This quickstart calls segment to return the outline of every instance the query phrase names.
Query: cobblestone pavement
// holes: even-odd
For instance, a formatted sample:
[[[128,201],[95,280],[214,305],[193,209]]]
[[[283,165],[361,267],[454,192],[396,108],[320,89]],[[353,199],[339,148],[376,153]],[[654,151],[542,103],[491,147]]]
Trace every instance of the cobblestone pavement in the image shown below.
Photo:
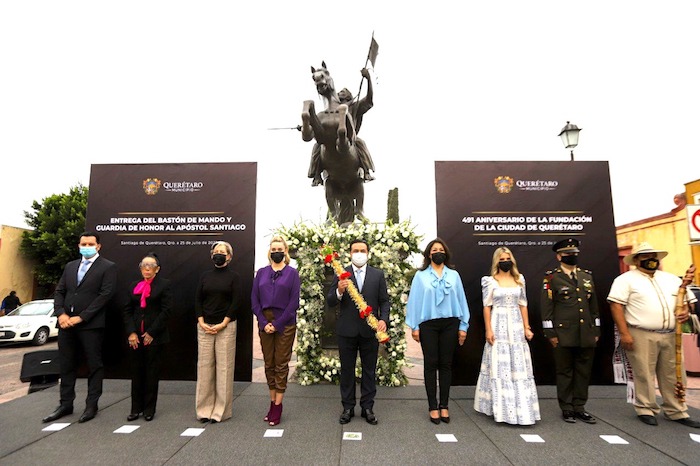
[[[55,338],[44,345],[39,347],[26,344],[4,344],[0,345],[0,404],[25,395],[26,395],[29,387],[29,383],[24,383],[19,380],[23,357],[25,353],[41,350],[50,350],[57,349],[57,343]]]

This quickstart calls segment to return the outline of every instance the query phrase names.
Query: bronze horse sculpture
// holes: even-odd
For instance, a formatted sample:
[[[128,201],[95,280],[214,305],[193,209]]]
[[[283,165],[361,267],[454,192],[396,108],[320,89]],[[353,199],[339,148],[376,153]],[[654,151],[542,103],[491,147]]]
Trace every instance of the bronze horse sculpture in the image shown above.
[[[325,174],[325,194],[328,207],[328,216],[341,224],[351,223],[357,217],[363,218],[364,188],[360,161],[355,143],[356,136],[354,122],[346,104],[341,104],[335,89],[336,88],[324,61],[319,69],[311,67],[312,75],[317,91],[324,101],[327,108],[316,113],[313,100],[305,101],[303,106],[301,131],[303,140],[308,142],[315,139],[320,148],[320,161]]]

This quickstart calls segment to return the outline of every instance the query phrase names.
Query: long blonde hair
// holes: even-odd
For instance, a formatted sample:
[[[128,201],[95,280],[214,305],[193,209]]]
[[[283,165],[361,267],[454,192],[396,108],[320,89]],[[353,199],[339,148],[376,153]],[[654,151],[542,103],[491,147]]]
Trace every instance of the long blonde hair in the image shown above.
[[[289,255],[288,249],[288,245],[285,239],[281,236],[274,236],[270,242],[270,246],[275,242],[281,242],[284,246],[284,261],[286,265],[289,265],[291,259]],[[272,264],[273,262],[271,258],[271,252],[269,247],[268,252],[268,261]]]
[[[511,260],[513,264],[512,268],[508,273],[514,278],[515,282],[522,286],[524,285],[521,281],[521,275],[519,271],[517,266],[517,262],[512,252],[509,248],[505,247],[498,247],[494,252],[492,259],[491,276],[495,278],[500,269],[499,270],[498,264],[500,261],[500,256],[505,253],[510,255]]]

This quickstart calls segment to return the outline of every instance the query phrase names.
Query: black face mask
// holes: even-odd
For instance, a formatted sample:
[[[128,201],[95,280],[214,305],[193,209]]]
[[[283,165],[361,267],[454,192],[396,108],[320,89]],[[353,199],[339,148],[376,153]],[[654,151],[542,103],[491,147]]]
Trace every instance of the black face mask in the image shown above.
[[[640,267],[645,269],[647,270],[654,271],[658,269],[659,264],[659,260],[656,258],[650,258],[640,261]]]
[[[442,252],[436,252],[431,255],[431,261],[437,265],[440,265],[444,263],[446,259],[446,254]]]
[[[498,266],[499,269],[504,272],[508,272],[512,269],[513,263],[511,260],[506,260],[504,261],[499,261]]]
[[[223,266],[226,262],[227,258],[227,254],[213,254],[212,259],[213,263],[217,266]]]
[[[273,262],[277,264],[281,263],[284,259],[285,257],[285,253],[280,251],[276,251],[278,252],[271,252],[270,256]]]
[[[576,255],[570,255],[566,256],[562,256],[561,258],[561,262],[567,265],[573,266],[577,265],[578,261],[578,256]]]

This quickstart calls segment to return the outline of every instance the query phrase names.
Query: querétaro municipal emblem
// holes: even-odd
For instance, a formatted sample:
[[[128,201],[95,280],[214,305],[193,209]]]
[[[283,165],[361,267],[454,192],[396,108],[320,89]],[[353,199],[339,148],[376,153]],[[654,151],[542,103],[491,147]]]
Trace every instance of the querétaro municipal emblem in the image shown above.
[[[499,193],[505,194],[509,193],[512,189],[514,181],[511,177],[507,176],[500,176],[494,179],[494,185]]]
[[[144,192],[148,195],[156,195],[161,185],[161,181],[156,178],[149,178],[143,181],[143,186]]]

